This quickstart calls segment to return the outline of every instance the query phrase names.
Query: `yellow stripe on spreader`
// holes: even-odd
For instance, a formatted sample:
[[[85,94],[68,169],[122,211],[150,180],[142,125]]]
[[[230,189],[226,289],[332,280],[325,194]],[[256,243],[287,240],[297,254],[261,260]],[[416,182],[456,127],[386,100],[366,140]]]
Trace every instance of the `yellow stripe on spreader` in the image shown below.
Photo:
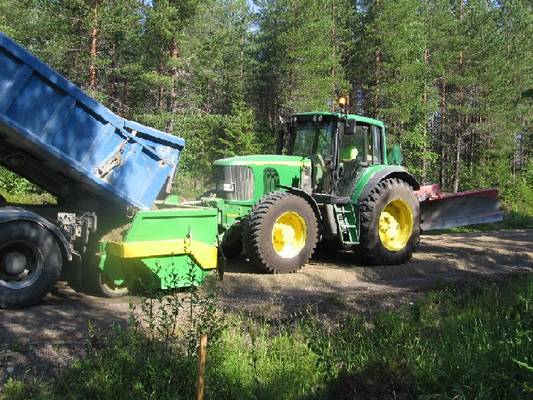
[[[106,249],[108,253],[123,259],[146,258],[187,254],[191,255],[198,263],[202,269],[216,269],[218,253],[217,247],[209,245],[199,241],[184,239],[175,239],[173,240],[150,241],[116,242],[108,242]]]
[[[242,162],[240,161],[232,162],[231,165],[239,165],[260,166],[269,165],[290,166],[300,166],[304,164],[303,162],[299,161],[253,161],[243,160]]]

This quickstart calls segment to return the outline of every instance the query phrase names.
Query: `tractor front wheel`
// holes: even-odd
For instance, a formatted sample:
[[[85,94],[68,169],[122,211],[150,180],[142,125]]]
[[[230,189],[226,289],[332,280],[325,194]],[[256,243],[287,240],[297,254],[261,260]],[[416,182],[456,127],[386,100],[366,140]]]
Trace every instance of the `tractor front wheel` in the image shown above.
[[[411,186],[399,179],[390,178],[379,182],[360,203],[360,225],[361,229],[360,240],[360,246],[361,254],[365,262],[374,265],[389,265],[400,264],[411,258],[417,244],[420,230],[420,215],[419,204]]]
[[[295,195],[283,192],[273,192],[264,197],[253,209],[245,226],[243,236],[246,253],[251,262],[270,273],[290,273],[302,268],[312,255],[317,243],[318,233],[318,225],[316,216],[309,203],[304,199]]]
[[[221,244],[222,252],[226,259],[232,259],[237,257],[241,253],[243,248],[242,239],[242,222],[236,222],[225,234]]]

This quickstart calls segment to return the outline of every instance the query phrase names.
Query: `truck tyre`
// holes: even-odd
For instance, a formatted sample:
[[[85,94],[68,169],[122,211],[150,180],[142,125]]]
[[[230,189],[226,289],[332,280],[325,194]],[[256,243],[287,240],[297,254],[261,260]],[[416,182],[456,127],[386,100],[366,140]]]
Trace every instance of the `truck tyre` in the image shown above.
[[[88,262],[82,266],[83,279],[85,290],[94,295],[102,297],[113,298],[127,296],[130,292],[128,282],[124,279],[120,279],[114,280],[99,267],[99,259]]]
[[[26,221],[16,221],[0,225],[0,307],[7,308],[12,308],[28,306],[37,302],[49,293],[60,277],[62,265],[62,258],[60,248],[53,234],[38,224]]]
[[[393,265],[402,263],[411,258],[419,238],[420,224],[420,215],[419,204],[411,186],[402,180],[390,178],[378,183],[360,203],[360,252],[364,261],[369,264],[376,265]]]
[[[267,272],[272,273],[290,273],[302,268],[312,255],[316,247],[318,234],[317,219],[311,205],[304,199],[298,196],[283,192],[272,192],[263,198],[253,209],[244,228],[243,239],[247,255],[251,262]]]

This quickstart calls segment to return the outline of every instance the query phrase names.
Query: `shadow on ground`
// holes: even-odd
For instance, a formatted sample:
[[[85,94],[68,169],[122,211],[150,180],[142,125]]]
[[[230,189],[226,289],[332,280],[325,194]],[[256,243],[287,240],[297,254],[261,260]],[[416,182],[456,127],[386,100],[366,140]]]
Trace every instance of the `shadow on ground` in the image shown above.
[[[33,307],[15,310],[0,310],[0,386],[9,376],[14,375],[18,376],[26,374],[34,376],[44,376],[51,375],[74,358],[83,354],[89,324],[102,329],[107,329],[114,323],[121,323],[127,320],[129,306],[127,299],[102,299],[75,292],[61,282],[50,295]]]
[[[397,266],[365,266],[353,252],[330,252],[317,254],[305,268],[296,274],[288,275],[262,275],[254,271],[252,265],[242,258],[235,261],[227,268],[223,284],[218,286],[227,309],[258,315],[265,318],[274,318],[292,315],[307,307],[327,315],[361,312],[370,312],[378,308],[392,308],[404,303],[411,301],[429,288],[459,280],[471,280],[511,273],[533,273],[533,231],[527,230],[453,234],[436,236],[423,236],[417,252],[408,263]]]
[[[222,304],[229,311],[243,312],[255,318],[272,320],[297,318],[307,308],[329,317],[360,312],[370,313],[377,309],[389,309],[414,300],[430,288],[451,282],[474,280],[490,277],[495,280],[500,274],[533,273],[533,230],[504,231],[423,236],[418,251],[410,262],[399,266],[366,267],[352,252],[328,253],[319,254],[299,273],[287,275],[267,275],[259,273],[245,260],[241,258],[229,264],[223,281],[214,283]],[[129,314],[129,299],[103,299],[75,292],[61,283],[54,292],[36,306],[20,310],[0,310],[0,387],[9,375],[45,376],[52,374],[75,357],[82,355],[89,321],[97,327],[107,330],[114,322],[125,323]]]

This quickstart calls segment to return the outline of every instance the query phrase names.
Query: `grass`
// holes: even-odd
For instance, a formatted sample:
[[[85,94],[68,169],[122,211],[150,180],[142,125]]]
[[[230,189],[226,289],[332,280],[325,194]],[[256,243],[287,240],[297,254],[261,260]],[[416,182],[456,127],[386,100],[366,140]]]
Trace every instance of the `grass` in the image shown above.
[[[23,193],[11,194],[6,191],[0,189],[0,195],[6,199],[8,203],[19,204],[29,204],[33,205],[44,204],[57,204],[56,198],[52,195],[48,193],[40,193],[42,194],[34,193]]]
[[[533,276],[520,276],[498,281],[488,281],[444,287],[429,293],[423,300],[395,311],[379,312],[369,317],[355,316],[338,320],[321,321],[313,312],[306,312],[291,321],[259,322],[244,316],[227,315],[223,318],[212,309],[200,311],[204,322],[196,325],[192,335],[199,334],[198,326],[210,326],[211,331],[208,357],[207,386],[208,398],[219,399],[393,399],[521,399],[533,397]],[[196,356],[184,339],[191,335],[168,336],[168,330],[160,329],[159,316],[151,314],[153,324],[148,333],[131,325],[127,328],[116,327],[104,335],[91,333],[86,356],[49,381],[10,380],[4,389],[1,399],[55,399],[68,398],[91,399],[160,399],[193,398],[196,378]]]

